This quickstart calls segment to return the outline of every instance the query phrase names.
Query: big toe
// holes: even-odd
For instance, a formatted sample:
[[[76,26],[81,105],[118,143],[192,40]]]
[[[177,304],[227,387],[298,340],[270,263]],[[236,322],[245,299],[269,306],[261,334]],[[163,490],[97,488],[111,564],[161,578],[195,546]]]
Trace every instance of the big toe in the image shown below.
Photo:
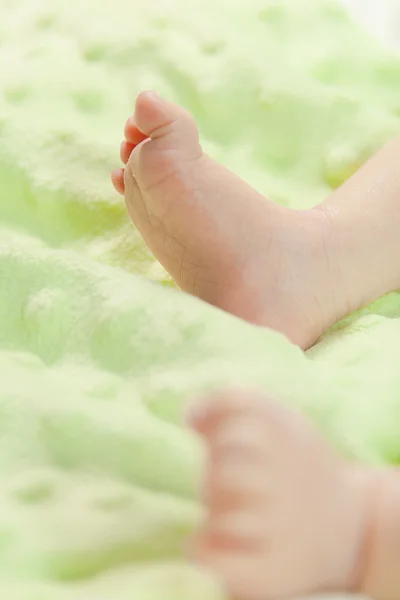
[[[199,153],[199,135],[197,126],[193,118],[184,108],[163,99],[155,92],[143,92],[137,97],[134,119],[138,129],[152,140],[157,142],[157,147],[180,151],[186,156]]]
[[[134,119],[134,123],[144,138],[131,152],[125,172],[125,195],[128,206],[132,203],[138,189],[142,192],[148,192],[162,185],[161,195],[163,199],[168,192],[174,192],[173,185],[182,185],[184,181],[182,177],[184,169],[183,165],[188,165],[202,156],[202,151],[199,141],[199,134],[195,121],[187,111],[181,107],[163,99],[154,92],[143,92],[137,97]],[[167,189],[167,180],[171,181],[171,190]],[[130,211],[134,222],[136,216]]]

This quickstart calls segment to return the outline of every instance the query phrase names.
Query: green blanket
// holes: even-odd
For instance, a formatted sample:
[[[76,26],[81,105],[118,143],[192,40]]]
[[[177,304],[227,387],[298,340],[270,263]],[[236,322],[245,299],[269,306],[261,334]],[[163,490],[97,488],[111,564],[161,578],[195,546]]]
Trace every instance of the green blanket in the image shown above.
[[[277,202],[299,207],[313,206],[350,175],[381,143],[400,129],[400,60],[389,54],[352,23],[336,3],[326,0],[202,0],[195,3],[175,0],[0,0],[0,275],[0,367],[0,598],[15,600],[219,600],[224,597],[213,580],[191,568],[183,561],[185,541],[202,514],[196,500],[202,453],[199,442],[181,425],[185,403],[200,391],[228,384],[257,386],[308,413],[342,453],[375,464],[400,462],[400,375],[396,358],[400,351],[400,296],[394,293],[335,327],[307,356],[278,334],[251,326],[176,291],[165,273],[146,250],[109,182],[109,170],[118,164],[118,148],[124,122],[139,90],[153,88],[190,109],[199,123],[205,149]]]

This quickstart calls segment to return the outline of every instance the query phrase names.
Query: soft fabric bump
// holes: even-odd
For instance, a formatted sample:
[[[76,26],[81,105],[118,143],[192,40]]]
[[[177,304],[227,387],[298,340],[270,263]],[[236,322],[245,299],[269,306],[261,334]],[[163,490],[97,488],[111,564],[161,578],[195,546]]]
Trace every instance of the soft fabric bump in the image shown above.
[[[0,598],[19,600],[224,600],[216,582],[185,564],[185,541],[202,515],[197,499],[202,450],[198,442],[183,426],[186,401],[202,391],[228,385],[258,387],[309,414],[341,452],[373,464],[400,463],[400,298],[394,293],[341,323],[306,355],[279,335],[249,325],[178,292],[141,242],[109,180],[109,171],[118,164],[118,147],[124,123],[140,90],[152,88],[189,108],[200,125],[205,150],[276,201],[294,207],[311,207],[347,178],[377,147],[400,130],[400,62],[354,24],[337,3],[326,0],[213,0],[194,3],[175,0],[0,0],[0,275],[0,479]]]

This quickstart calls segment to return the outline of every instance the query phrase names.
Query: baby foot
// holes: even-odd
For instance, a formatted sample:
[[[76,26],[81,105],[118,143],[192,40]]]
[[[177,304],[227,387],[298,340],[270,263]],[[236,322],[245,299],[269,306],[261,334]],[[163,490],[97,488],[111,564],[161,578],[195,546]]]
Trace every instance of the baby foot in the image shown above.
[[[335,260],[334,244],[330,247],[330,224],[323,211],[295,211],[278,206],[267,200],[243,181],[203,153],[195,121],[183,108],[163,100],[151,91],[138,96],[134,118],[128,120],[125,130],[126,141],[121,146],[121,157],[127,167],[114,172],[112,178],[116,189],[124,194],[129,213],[152,252],[183,290],[255,324],[268,326],[285,334],[290,340],[304,348],[309,347],[328,328],[348,313],[349,307],[342,289],[341,273]]]
[[[349,590],[352,586],[363,540],[367,510],[367,487],[369,474],[341,462],[307,420],[282,405],[257,396],[234,392],[217,396],[195,405],[190,417],[191,424],[205,439],[209,447],[209,458],[204,485],[204,496],[207,512],[206,522],[194,542],[193,553],[196,560],[219,575],[233,597],[246,600],[276,600],[311,593]]]

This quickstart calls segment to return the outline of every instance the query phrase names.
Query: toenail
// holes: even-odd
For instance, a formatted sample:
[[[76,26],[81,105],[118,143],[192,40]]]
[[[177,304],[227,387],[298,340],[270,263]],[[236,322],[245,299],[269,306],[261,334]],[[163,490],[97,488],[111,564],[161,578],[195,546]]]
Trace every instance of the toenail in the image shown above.
[[[145,92],[148,97],[155,101],[161,101],[163,100],[159,94],[155,91],[154,90],[150,90],[146,92]]]

